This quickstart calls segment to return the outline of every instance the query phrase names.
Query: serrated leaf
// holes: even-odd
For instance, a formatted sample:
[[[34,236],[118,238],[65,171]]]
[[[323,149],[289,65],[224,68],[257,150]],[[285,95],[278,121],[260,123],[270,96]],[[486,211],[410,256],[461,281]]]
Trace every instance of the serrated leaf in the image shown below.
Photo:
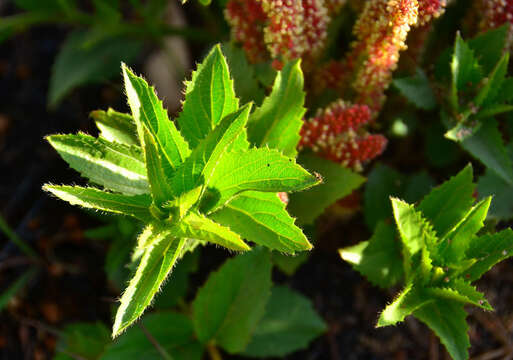
[[[87,208],[100,210],[118,214],[133,216],[143,221],[151,221],[152,216],[148,209],[151,204],[151,199],[149,195],[138,195],[130,196],[110,193],[93,188],[87,188],[76,186],[47,185],[42,188],[46,191],[50,192],[57,197],[74,205],[78,205]]]
[[[485,83],[479,92],[474,100],[475,106],[485,106],[493,104],[497,97],[500,89],[505,78],[507,72],[509,60],[509,53],[505,53],[501,59],[497,64],[492,72],[488,77]]]
[[[245,349],[258,323],[264,314],[266,304],[270,295],[271,283],[271,265],[269,251],[262,249],[254,249],[254,250],[226,261],[218,271],[211,273],[206,283],[198,292],[192,305],[194,326],[199,340],[203,343],[213,340],[221,347],[230,353],[236,353]]]
[[[513,232],[511,229],[507,229],[494,234],[488,234],[472,239],[469,247],[466,253],[466,258],[477,260],[469,268],[464,271],[465,278],[470,281],[474,281],[480,278],[481,276],[495,265],[503,260],[513,256]]]
[[[415,310],[419,309],[433,301],[427,297],[422,295],[416,288],[410,285],[403,290],[392,303],[387,306],[380,315],[376,327],[382,327],[396,324],[398,322],[402,322],[406,316],[411,315]]]
[[[429,220],[439,237],[442,237],[459,222],[463,215],[469,211],[474,201],[473,195],[475,187],[472,181],[472,167],[468,165],[454,177],[432,190],[420,203],[417,209]]]
[[[472,50],[469,47],[462,39],[459,33],[457,33],[455,41],[454,50],[451,62],[452,82],[452,89],[451,100],[454,111],[459,109],[458,96],[458,91],[464,90],[470,84],[476,85],[482,78],[481,70]]]
[[[135,122],[131,115],[118,112],[110,108],[106,111],[98,110],[90,112],[90,117],[95,120],[96,125],[100,131],[100,136],[109,141],[129,145],[140,145],[137,135],[137,130]]]
[[[477,204],[464,216],[458,224],[441,239],[438,251],[443,262],[447,264],[456,264],[464,258],[466,250],[470,244],[471,240],[484,225],[484,224],[491,201],[491,197],[488,197]]]
[[[253,148],[248,150],[235,151],[225,155],[216,167],[210,179],[209,191],[218,195],[211,198],[206,205],[209,211],[214,211],[238,194],[245,191],[276,192],[289,192],[303,190],[318,184],[319,180],[297,164],[294,159],[284,156],[277,150],[262,148]]]
[[[395,220],[404,245],[408,248],[410,254],[413,255],[426,246],[429,250],[438,241],[437,236],[431,225],[427,220],[423,218],[420,212],[416,211],[414,207],[396,198],[391,198],[392,206]]]
[[[141,316],[144,311],[150,304],[153,298],[172,269],[186,240],[173,237],[170,233],[156,224],[152,229],[151,239],[149,240],[136,271],[129,283],[121,298],[119,307],[117,311],[113,327],[113,337],[117,337],[129,326]]]
[[[312,172],[314,171],[320,174],[323,180],[321,184],[307,191],[293,194],[290,197],[290,201],[288,206],[290,213],[296,216],[301,224],[308,224],[313,223],[316,218],[323,213],[326,208],[338,200],[350,194],[362,184],[366,180],[362,176],[331,161],[317,157],[313,155],[303,155],[299,157],[298,161],[303,167]]]
[[[221,121],[225,117],[238,109],[238,99],[236,98],[233,86],[233,82],[230,78],[228,66],[219,46],[215,46],[192,75],[192,80],[186,83],[185,98],[183,105],[183,109],[177,120],[182,134],[192,147],[196,147],[200,141],[206,137]]]
[[[121,144],[109,142],[101,138],[97,138],[81,133],[74,135],[51,135],[46,138],[49,142],[58,152],[65,161],[75,170],[81,173],[82,176],[87,178],[92,182],[100,185],[108,189],[130,195],[142,194],[149,193],[149,188],[146,176],[146,170],[142,154],[140,148],[132,147]]]
[[[484,123],[476,134],[462,142],[462,145],[465,150],[478,159],[487,167],[491,169],[495,172],[508,183],[513,185],[513,162],[509,157],[496,121],[490,118]]]
[[[417,68],[414,76],[402,78],[394,79],[393,84],[407,100],[418,108],[426,110],[433,110],[436,106],[436,99],[433,93],[433,91],[425,74],[421,68]]]
[[[241,238],[238,234],[230,230],[230,228],[223,226],[198,213],[190,212],[187,216],[180,221],[173,229],[173,235],[206,241],[225,247],[232,250],[241,251],[251,250],[250,248]]]
[[[414,312],[414,316],[423,322],[434,331],[444,345],[451,356],[455,360],[464,360],[468,359],[468,350],[470,344],[467,332],[468,328],[467,324],[465,320],[467,315],[463,308],[463,304],[457,302],[446,300],[438,300],[425,305]]]
[[[54,63],[51,76],[48,102],[51,107],[55,107],[66,94],[78,86],[90,83],[96,83],[105,81],[119,73],[119,65],[121,61],[130,62],[136,57],[141,48],[141,41],[127,38],[110,37],[105,38],[92,44],[87,44],[91,35],[87,32],[79,31],[75,31],[70,34],[65,41]]]
[[[122,67],[126,92],[130,108],[137,127],[139,138],[143,140],[144,128],[146,127],[149,133],[154,140],[156,145],[156,151],[160,158],[159,165],[167,177],[171,177],[176,170],[185,160],[189,156],[190,152],[188,145],[179,132],[173,122],[169,120],[167,112],[163,107],[162,101],[156,96],[154,88],[149,86],[147,82],[142,78],[137,76],[123,63]],[[143,149],[146,153],[146,142],[142,142]]]
[[[237,96],[239,97],[242,103],[247,103],[254,101],[257,105],[261,104],[265,94],[263,90],[260,86],[255,73],[253,65],[249,64],[246,58],[245,52],[240,48],[231,43],[223,43],[221,47],[226,59],[229,68],[232,75]]]
[[[342,259],[351,264],[353,268],[362,274],[372,283],[383,288],[387,288],[396,284],[402,279],[404,274],[402,265],[401,250],[401,244],[396,238],[396,232],[393,226],[389,225],[384,222],[379,222],[371,239],[350,247],[339,249],[339,253]]]
[[[267,305],[265,313],[255,330],[252,338],[246,349],[244,350],[243,355],[250,357],[264,358],[271,357],[281,357],[307,347],[310,341],[326,331],[327,327],[323,320],[316,313],[310,300],[304,296],[284,286],[274,286],[271,291],[271,296]]]
[[[426,289],[427,294],[436,298],[454,301],[466,304],[472,304],[487,310],[494,310],[485,298],[483,294],[475,289],[470,283],[461,279],[457,279],[452,282],[446,287],[434,287]]]
[[[190,319],[186,315],[164,311],[155,313],[149,314],[141,320],[142,327],[135,326],[131,328],[108,345],[100,360],[138,359],[151,360],[160,360],[164,358],[162,352],[165,352],[168,356],[174,360],[201,360],[203,352],[203,346],[194,339],[194,330]],[[161,347],[156,348],[155,343]],[[150,341],[149,336],[154,342]]]
[[[365,187],[364,196],[364,212],[365,222],[372,231],[380,221],[392,216],[392,211],[391,204],[389,196],[401,196],[403,185],[405,182],[404,176],[388,166],[380,164],[376,164],[369,174]]]
[[[303,89],[303,75],[300,66],[300,60],[286,63],[282,71],[278,72],[270,95],[264,99],[261,107],[257,108],[250,118],[248,129],[248,137],[250,142],[258,147],[268,146],[281,151],[288,156],[295,157],[297,153],[296,147],[300,139],[299,133],[303,123],[303,116],[306,110],[303,106],[305,97]]]
[[[245,131],[245,126],[248,120],[251,104],[247,104],[236,112],[223,119],[204,139],[202,139],[194,149],[189,157],[176,173],[171,180],[172,185],[176,195],[180,195],[201,185],[203,188],[202,193],[208,187],[215,169],[218,165],[222,158]]]
[[[288,253],[293,253],[297,251],[308,250],[313,248],[303,233],[294,223],[294,219],[289,215],[285,209],[285,205],[278,197],[275,193],[265,193],[248,191],[241,194],[230,201],[221,209],[211,214],[210,217],[221,224],[229,227],[246,239],[269,248]]]

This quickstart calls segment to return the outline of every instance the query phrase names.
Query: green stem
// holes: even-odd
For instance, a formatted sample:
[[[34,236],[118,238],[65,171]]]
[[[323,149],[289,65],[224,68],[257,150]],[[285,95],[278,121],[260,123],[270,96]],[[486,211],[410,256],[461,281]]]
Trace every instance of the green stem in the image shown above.
[[[19,237],[9,226],[2,216],[0,216],[0,229],[9,239],[11,241],[16,245],[27,255],[32,258],[37,259],[39,258],[36,252]]]
[[[146,328],[142,323],[139,323],[139,326],[147,338],[161,355],[163,359],[168,360],[173,360],[172,356],[167,352],[153,336]]]

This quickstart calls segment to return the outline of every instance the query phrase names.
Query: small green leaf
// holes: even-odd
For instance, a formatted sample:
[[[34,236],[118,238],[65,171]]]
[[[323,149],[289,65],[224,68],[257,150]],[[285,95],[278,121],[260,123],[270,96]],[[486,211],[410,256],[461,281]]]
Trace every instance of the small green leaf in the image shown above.
[[[124,63],[122,67],[124,77],[125,89],[130,107],[137,127],[139,138],[143,140],[144,126],[148,129],[149,133],[155,140],[157,153],[161,159],[159,163],[167,177],[171,177],[176,170],[185,160],[189,156],[190,152],[188,145],[176,128],[173,122],[169,120],[167,112],[163,107],[163,105],[156,95],[154,88],[149,86],[143,78],[136,76]],[[145,147],[146,145],[143,141],[143,148],[146,153]]]
[[[138,359],[151,360],[160,360],[165,359],[164,354],[174,360],[202,360],[203,346],[194,339],[194,330],[190,319],[185,315],[172,312],[163,311],[150,314],[141,319],[141,326],[135,326],[129,329],[107,346],[107,347],[100,360]]]
[[[486,82],[479,92],[474,100],[475,106],[485,106],[493,104],[496,99],[498,95],[507,72],[509,60],[509,53],[505,53],[492,72],[488,77]]]
[[[250,248],[241,238],[238,234],[230,230],[229,228],[216,223],[208,218],[202,215],[191,212],[173,228],[173,233],[177,236],[191,238],[210,242],[227,248],[232,250],[241,251],[251,250]]]
[[[50,192],[57,197],[74,205],[78,205],[87,208],[96,209],[118,214],[133,216],[143,221],[151,221],[152,216],[148,209],[151,204],[151,198],[147,195],[138,195],[130,196],[110,193],[93,188],[87,188],[75,186],[67,186],[47,185],[42,188],[46,191]]]
[[[414,76],[404,78],[394,79],[393,84],[407,100],[420,109],[429,110],[433,110],[436,106],[436,100],[430,85],[428,79],[422,69],[417,68],[416,73]]]
[[[254,250],[226,261],[218,271],[212,273],[203,287],[199,290],[193,303],[193,321],[197,336],[202,343],[206,343],[212,340],[217,344],[230,353],[238,353],[245,349],[260,320],[264,314],[266,304],[270,295],[271,283],[271,265],[269,251],[262,249],[254,249]]]
[[[93,44],[86,44],[89,40],[90,34],[82,31],[75,31],[68,36],[63,45],[55,61],[50,82],[49,97],[48,102],[51,107],[56,107],[63,97],[72,90],[77,87],[89,83],[93,83],[104,82],[119,73],[119,65],[121,61],[130,62],[136,57],[141,48],[141,42],[133,39],[108,37]]]
[[[204,139],[211,131],[215,127],[229,114],[238,109],[238,99],[236,98],[233,86],[233,82],[230,78],[228,66],[219,46],[215,46],[192,75],[192,81],[186,82],[185,99],[183,105],[183,109],[177,120],[182,134],[192,147],[196,147],[200,140]]]
[[[22,275],[15,280],[9,287],[0,293],[0,312],[7,306],[13,297],[15,297],[32,278],[35,274],[37,270],[33,269],[27,271]]]
[[[215,129],[199,142],[183,165],[171,179],[171,183],[176,194],[179,195],[195,188],[200,185],[203,186],[202,194],[206,190],[210,183],[214,171],[223,157],[235,142],[245,131],[245,126],[248,120],[251,104],[247,104],[236,112],[226,117],[217,125]]]
[[[63,330],[56,348],[57,356],[53,359],[58,359],[60,360],[77,358],[84,359],[99,359],[111,341],[108,328],[102,322],[97,322],[95,323],[74,323],[66,326]],[[66,354],[74,354],[73,358]]]
[[[129,326],[141,316],[144,311],[150,304],[153,298],[172,269],[185,243],[185,239],[178,239],[170,235],[169,231],[162,231],[161,226],[155,225],[152,229],[151,237],[135,273],[122,296],[113,327],[113,337],[117,337]]]
[[[414,312],[414,316],[423,322],[435,332],[445,346],[451,356],[455,360],[464,360],[468,359],[468,349],[470,346],[468,335],[468,327],[465,320],[467,315],[463,308],[463,304],[448,300],[438,300],[423,306]]]
[[[509,25],[505,24],[502,26],[480,34],[467,42],[469,46],[475,53],[480,65],[482,66],[484,73],[490,73],[503,55],[503,51],[505,47],[506,43]]]
[[[424,296],[414,287],[410,285],[401,292],[395,300],[384,309],[379,318],[376,327],[382,327],[396,324],[398,322],[402,322],[406,316],[411,315],[416,310],[421,308],[432,301],[428,297]]]
[[[471,207],[474,201],[473,195],[475,187],[472,181],[472,167],[468,165],[454,177],[432,190],[421,202],[418,207],[425,217],[429,220],[437,234],[442,237],[459,222],[463,215],[467,213]]]
[[[428,295],[436,298],[450,300],[466,304],[471,304],[482,308],[486,310],[494,310],[485,299],[483,294],[476,290],[470,283],[461,279],[457,279],[445,287],[438,287],[425,289]]]
[[[110,108],[107,111],[97,110],[90,113],[90,117],[95,121],[96,125],[100,131],[100,136],[109,141],[129,145],[139,145],[140,143],[137,136],[137,130],[135,122],[131,115],[118,112]]]
[[[454,110],[459,110],[458,96],[458,92],[467,88],[469,84],[476,85],[482,78],[481,70],[472,50],[469,47],[462,39],[459,33],[456,36],[454,51],[451,62],[452,82],[452,87],[451,102]]]
[[[319,185],[306,191],[290,195],[289,210],[293,215],[298,217],[298,221],[303,224],[308,224],[313,223],[316,218],[323,213],[326,208],[338,200],[350,194],[362,184],[366,180],[362,176],[331,161],[317,157],[313,155],[305,155],[299,157],[298,161],[306,170],[318,172],[322,176],[323,182]]]
[[[503,104],[494,104],[486,107],[482,109],[475,115],[476,119],[484,119],[508,112],[509,112],[513,111],[513,105]]]
[[[294,219],[289,215],[285,209],[285,205],[278,197],[275,193],[248,192],[244,192],[227,203],[224,207],[210,215],[211,218],[223,225],[228,226],[235,231],[248,240],[275,250],[282,251],[288,253],[293,253],[297,251],[308,250],[313,248],[303,233],[294,223]]]
[[[224,54],[234,81],[234,85],[236,92],[242,103],[248,103],[252,101],[260,105],[265,95],[264,91],[260,86],[255,74],[254,67],[248,63],[244,50],[231,43],[223,43],[221,47]]]
[[[271,94],[265,98],[261,107],[257,108],[250,118],[248,129],[248,137],[251,143],[259,147],[267,146],[282,151],[285,155],[294,157],[297,153],[296,148],[300,138],[299,132],[303,124],[303,116],[306,110],[303,106],[304,104],[305,94],[303,90],[303,75],[300,66],[300,61],[298,60],[286,64],[276,77]]]
[[[252,339],[243,353],[244,356],[263,358],[274,357],[282,357],[293,352],[306,348],[311,341],[327,330],[326,325],[315,311],[310,300],[302,295],[284,286],[274,286],[271,291],[271,296],[267,305],[265,313],[255,330]]]
[[[220,195],[215,202],[211,202],[208,207],[211,211],[221,206],[238,194],[245,191],[276,192],[287,192],[303,190],[319,183],[319,179],[309,173],[296,163],[294,159],[282,155],[279,151],[265,148],[253,148],[249,150],[234,151],[225,155],[216,167],[209,183],[209,189]]]
[[[464,271],[465,278],[470,281],[474,281],[480,278],[481,276],[495,265],[503,260],[513,256],[513,230],[507,229],[497,233],[484,235],[473,239],[472,240],[466,254],[466,258],[477,260],[469,268]]]
[[[80,133],[76,135],[51,135],[46,138],[53,147],[58,151],[61,156],[70,166],[92,182],[103,186],[108,189],[130,195],[142,194],[149,193],[149,188],[146,176],[146,170],[142,154],[140,148],[116,143],[109,142],[101,138],[95,138],[85,134]]]
[[[402,265],[401,250],[401,244],[396,238],[396,232],[393,226],[382,222],[377,224],[373,235],[369,241],[365,241],[353,246],[345,248],[339,250],[340,256],[346,261],[352,265],[354,269],[361,273],[374,285],[386,288],[393,286],[401,280],[404,274]]]
[[[391,198],[393,211],[397,226],[403,242],[408,249],[411,255],[415,254],[424,247],[428,245],[428,249],[438,241],[436,234],[433,229],[431,224],[427,220],[422,217],[421,213],[415,210],[413,206],[395,198]]]
[[[494,171],[508,183],[513,185],[513,163],[507,153],[506,147],[504,145],[501,132],[499,131],[497,122],[493,119],[488,119],[481,127],[475,135],[462,142],[462,145],[465,150],[478,159],[487,167]]]

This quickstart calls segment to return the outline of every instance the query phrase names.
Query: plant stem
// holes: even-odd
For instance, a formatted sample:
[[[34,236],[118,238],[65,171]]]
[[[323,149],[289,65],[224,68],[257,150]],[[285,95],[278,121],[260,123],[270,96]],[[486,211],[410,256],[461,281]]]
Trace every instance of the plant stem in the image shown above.
[[[173,360],[172,356],[167,352],[153,336],[146,328],[142,323],[138,323],[139,326],[145,335],[152,344],[160,354],[164,360]]]
[[[36,252],[19,237],[9,226],[2,216],[0,214],[0,231],[4,233],[9,239],[11,241],[16,245],[28,256],[35,259],[39,258]]]
[[[222,360],[222,358],[221,354],[215,344],[210,342],[210,343],[207,344],[207,349],[209,356],[211,360]]]

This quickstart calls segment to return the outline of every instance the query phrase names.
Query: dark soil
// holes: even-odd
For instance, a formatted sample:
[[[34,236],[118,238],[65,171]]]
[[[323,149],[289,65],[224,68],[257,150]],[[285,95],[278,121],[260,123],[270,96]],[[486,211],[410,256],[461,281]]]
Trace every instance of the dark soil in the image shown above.
[[[0,44],[0,212],[20,237],[37,250],[43,260],[37,263],[38,272],[22,293],[0,315],[0,359],[52,359],[59,328],[66,324],[79,321],[97,321],[110,322],[110,308],[117,295],[108,285],[102,268],[107,244],[85,239],[82,232],[100,223],[87,214],[62,202],[53,199],[40,190],[44,182],[79,183],[83,182],[58,156],[43,139],[46,134],[82,131],[95,132],[87,115],[89,111],[110,106],[123,111],[126,107],[119,85],[85,86],[68,97],[56,111],[47,111],[46,96],[51,68],[56,52],[66,33],[65,29],[39,28]],[[349,222],[339,223],[326,231],[308,260],[292,278],[275,272],[275,281],[289,285],[312,299],[317,310],[328,323],[329,331],[310,345],[309,349],[291,355],[286,359],[359,359],[444,359],[448,357],[438,340],[426,327],[412,318],[400,326],[377,329],[373,327],[380,312],[397,291],[384,291],[372,286],[338,257],[337,249],[366,239],[370,235],[358,215]],[[494,268],[477,286],[485,293],[497,312],[489,313],[469,308],[471,355],[476,359],[512,359],[513,301],[513,265],[510,260]],[[4,289],[34,263],[0,233],[0,289]],[[214,248],[205,248],[202,255],[201,269],[214,269],[226,258],[226,253]]]

